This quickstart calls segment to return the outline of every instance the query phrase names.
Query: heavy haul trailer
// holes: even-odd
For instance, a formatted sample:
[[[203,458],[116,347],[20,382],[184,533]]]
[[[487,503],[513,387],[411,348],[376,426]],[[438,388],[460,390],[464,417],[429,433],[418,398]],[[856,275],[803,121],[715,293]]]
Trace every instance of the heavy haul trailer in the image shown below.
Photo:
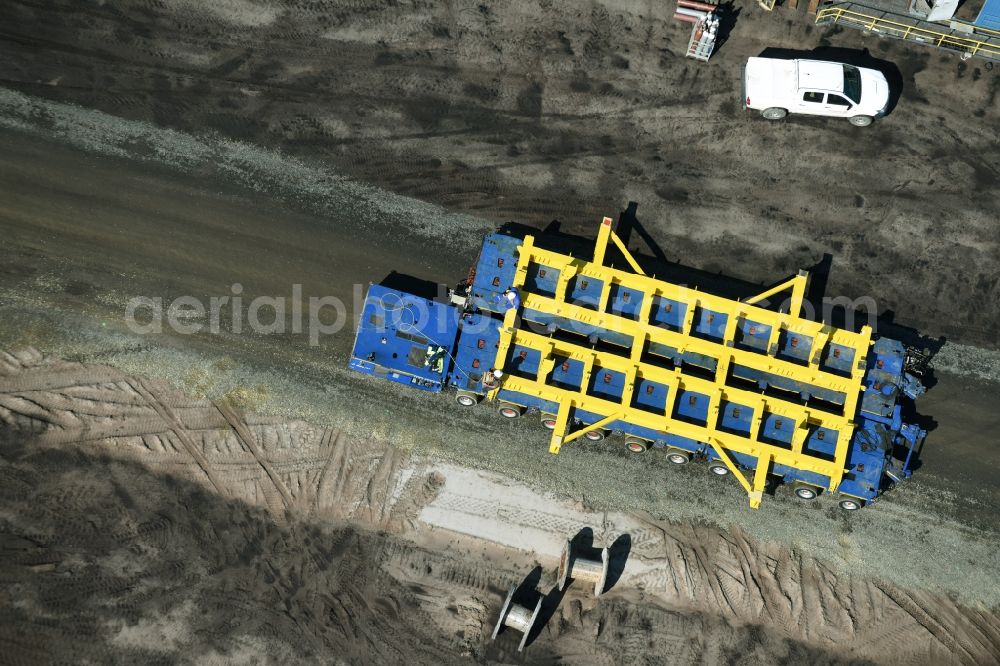
[[[515,418],[530,412],[540,413],[542,425],[552,430],[549,449],[553,455],[573,440],[598,441],[611,434],[622,435],[628,451],[662,450],[673,464],[703,459],[714,474],[734,476],[748,493],[751,508],[758,508],[768,478],[780,477],[801,499],[813,499],[822,491],[837,493],[842,508],[852,511],[871,502],[886,488],[909,476],[912,456],[926,432],[902,421],[900,399],[914,399],[924,391],[905,345],[885,337],[873,340],[870,326],[853,333],[800,317],[808,276],[804,273],[746,300],[732,300],[647,276],[604,217],[590,261],[536,247],[532,235],[523,239],[501,234],[487,236],[475,269],[445,304],[374,284],[366,295],[350,368],[432,393],[451,388],[459,405],[472,406],[484,399],[496,403],[500,416]],[[633,271],[605,266],[604,259],[609,240],[622,252]],[[761,306],[764,299],[787,295],[787,313]],[[503,371],[497,386],[491,385],[492,369]]]

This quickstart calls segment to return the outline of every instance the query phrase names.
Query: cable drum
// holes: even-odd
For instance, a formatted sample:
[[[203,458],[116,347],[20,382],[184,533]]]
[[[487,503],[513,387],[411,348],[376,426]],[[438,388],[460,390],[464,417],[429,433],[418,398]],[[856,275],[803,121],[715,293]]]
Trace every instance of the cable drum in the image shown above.
[[[560,559],[559,570],[559,591],[563,590],[570,579],[577,579],[594,583],[594,592],[596,598],[603,594],[607,579],[609,562],[609,550],[606,546],[601,551],[601,559],[587,559],[574,553],[572,541],[567,540]]]
[[[513,597],[518,585],[512,585],[509,591],[494,629],[491,640],[496,640],[501,628],[505,626],[523,633],[522,638],[518,647],[518,652],[522,651],[541,609],[543,598],[539,597],[533,609],[512,602]]]

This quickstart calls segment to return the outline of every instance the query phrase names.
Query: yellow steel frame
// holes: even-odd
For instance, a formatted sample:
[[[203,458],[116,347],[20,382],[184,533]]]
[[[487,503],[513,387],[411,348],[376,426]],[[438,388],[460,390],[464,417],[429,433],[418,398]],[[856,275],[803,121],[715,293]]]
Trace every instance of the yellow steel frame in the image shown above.
[[[759,507],[766,478],[772,462],[828,476],[830,490],[836,490],[843,476],[871,338],[871,329],[865,326],[858,334],[799,317],[809,277],[804,273],[741,302],[648,277],[611,227],[612,220],[604,217],[596,239],[593,262],[538,248],[530,235],[521,244],[513,286],[522,289],[522,308],[574,320],[631,336],[633,343],[627,353],[607,352],[533,333],[517,326],[517,310],[505,313],[495,364],[501,368],[513,344],[540,351],[539,371],[534,379],[508,374],[502,388],[559,404],[549,452],[554,453],[587,431],[620,421],[708,443],[748,493],[751,507]],[[817,411],[795,402],[727,385],[728,371],[733,363],[840,392],[844,397],[842,414]],[[642,362],[641,356],[648,341],[710,356],[717,361],[714,379],[696,377]],[[689,389],[709,396],[708,420],[704,426],[670,419],[678,392]],[[643,378],[667,385],[666,416],[631,407],[634,385]],[[755,410],[749,438],[715,428],[722,401],[731,401]],[[735,348],[732,342],[741,318],[772,326],[767,354]],[[793,419],[796,426],[789,449],[758,441],[757,435],[765,412]],[[600,368],[623,373],[627,379],[620,403],[587,394],[590,376]],[[664,297],[687,304],[685,319],[681,331],[670,331],[649,322],[654,298]],[[814,350],[806,366],[774,357],[782,331],[810,336]],[[600,280],[603,286],[597,311],[566,302],[568,284],[575,275]],[[820,365],[823,348],[830,342],[855,349],[855,362],[850,378],[825,371]],[[644,293],[637,319],[606,313],[613,283]],[[697,306],[729,316],[721,342],[691,336]],[[578,391],[550,385],[546,381],[559,357],[583,362],[583,377]],[[530,264],[534,263],[560,271],[554,295],[550,297],[523,291]],[[802,452],[811,427],[830,428],[838,433],[833,461]],[[566,433],[573,408],[606,416],[573,433]],[[609,239],[620,250],[635,273],[603,265]],[[737,452],[757,458],[755,473],[748,480],[728,453]],[[788,313],[757,306],[763,299],[790,291]]]
[[[1000,57],[1000,44],[991,41],[955,35],[945,31],[913,26],[881,17],[840,7],[834,6],[822,9],[817,13],[815,21],[819,23],[828,21],[833,23],[842,22],[851,23],[871,32],[890,32],[901,38],[917,40],[939,47],[952,47],[962,50],[971,55],[978,55]],[[975,27],[976,32],[984,32],[993,35],[999,35],[996,31]]]

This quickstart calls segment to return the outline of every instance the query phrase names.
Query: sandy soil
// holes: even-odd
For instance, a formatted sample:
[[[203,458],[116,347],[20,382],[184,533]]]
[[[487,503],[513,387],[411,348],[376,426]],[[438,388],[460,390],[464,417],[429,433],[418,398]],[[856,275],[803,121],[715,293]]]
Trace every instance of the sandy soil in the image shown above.
[[[13,663],[47,660],[230,662],[338,660],[342,663],[439,663],[468,658],[488,664],[513,659],[518,637],[510,631],[494,644],[488,639],[507,586],[524,582],[546,596],[544,622],[527,653],[529,663],[720,663],[739,657],[741,663],[990,663],[1000,658],[1000,619],[992,612],[963,608],[944,596],[905,590],[885,582],[838,574],[809,557],[756,542],[744,533],[655,520],[647,514],[593,513],[499,477],[408,454],[374,440],[358,441],[328,428],[245,413],[227,403],[192,399],[163,384],[131,377],[113,368],[60,362],[30,351],[0,355],[0,431],[5,514],[0,524],[5,591],[3,642]],[[553,576],[563,541],[585,532],[587,545],[613,545],[611,591],[598,602],[583,583],[558,593]]]
[[[832,293],[853,298],[867,294],[902,322],[929,334],[995,347],[1000,342],[997,222],[1000,151],[995,128],[1000,120],[1000,70],[930,49],[811,25],[803,11],[762,12],[753,2],[737,3],[734,30],[708,66],[683,58],[688,32],[661,3],[556,1],[522,4],[461,1],[448,3],[233,0],[220,5],[189,2],[43,3],[13,0],[0,7],[0,55],[5,63],[4,85],[26,93],[106,111],[116,116],[273,147],[333,166],[341,174],[499,222],[549,223],[554,218],[576,232],[635,200],[645,232],[631,239],[644,252],[765,283],[833,255]],[[745,58],[772,47],[811,50],[870,61],[887,72],[900,97],[890,116],[865,131],[827,120],[797,118],[781,124],[766,124],[740,109],[739,72]]]

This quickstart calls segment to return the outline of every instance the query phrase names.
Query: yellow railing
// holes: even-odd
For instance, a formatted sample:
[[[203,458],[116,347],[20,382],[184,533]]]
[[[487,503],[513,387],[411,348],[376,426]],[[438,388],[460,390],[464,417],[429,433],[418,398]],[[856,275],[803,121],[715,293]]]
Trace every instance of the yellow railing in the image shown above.
[[[1000,57],[1000,44],[972,37],[964,37],[937,30],[914,26],[884,18],[852,10],[834,6],[821,9],[816,16],[816,23],[833,22],[846,22],[855,24],[869,31],[887,33],[903,39],[910,39],[927,43],[940,47],[951,47],[972,55]]]

